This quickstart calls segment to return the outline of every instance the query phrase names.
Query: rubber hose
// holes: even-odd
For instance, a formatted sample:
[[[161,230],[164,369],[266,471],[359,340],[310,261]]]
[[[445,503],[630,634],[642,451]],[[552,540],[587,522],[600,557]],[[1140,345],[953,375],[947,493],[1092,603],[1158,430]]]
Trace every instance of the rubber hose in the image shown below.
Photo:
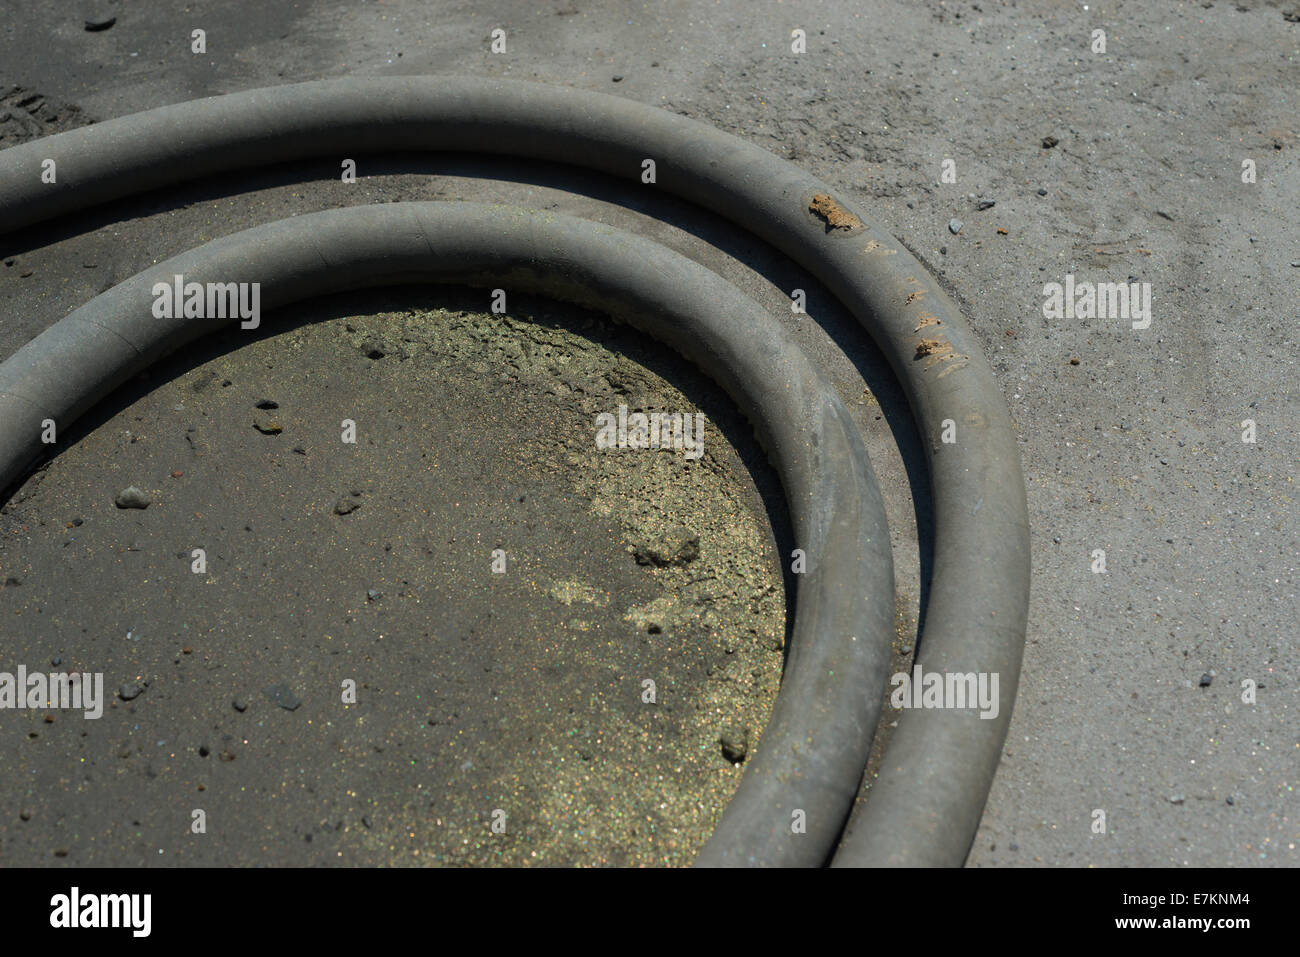
[[[345,208],[288,219],[227,236],[139,273],[66,316],[0,365],[0,485],[16,480],[41,452],[42,420],[53,419],[62,430],[90,406],[168,352],[227,323],[218,319],[157,318],[152,311],[156,283],[258,282],[262,308],[275,308],[311,296],[406,281],[458,282],[542,293],[614,314],[676,349],[721,383],[749,418],[784,483],[797,542],[814,558],[799,579],[793,641],[775,708],[735,798],[756,809],[744,835],[744,854],[758,864],[819,865],[829,857],[851,805],[872,738],[888,673],[893,606],[892,556],[883,505],[861,438],[840,398],[775,319],[713,272],[647,239],[571,217],[504,207],[459,203],[404,203]],[[807,813],[807,833],[791,832],[794,811]]]
[[[903,385],[926,451],[934,504],[935,542],[932,578],[916,659],[930,672],[999,674],[998,717],[985,720],[976,711],[904,710],[883,768],[836,859],[843,864],[961,865],[974,837],[1010,720],[1023,650],[1030,572],[1026,499],[1017,446],[1004,400],[974,336],[952,302],[906,249],[828,186],[763,149],[682,116],[601,94],[486,78],[411,77],[331,80],[254,90],[165,107],[24,144],[0,153],[0,232],[97,203],[206,174],[309,157],[386,150],[474,151],[571,163],[690,200],[760,236],[799,263],[830,289],[871,334]],[[750,823],[733,800],[702,858],[705,863],[746,863],[731,852]],[[57,183],[41,183],[42,160],[57,160]],[[949,422],[954,442],[939,440]]]

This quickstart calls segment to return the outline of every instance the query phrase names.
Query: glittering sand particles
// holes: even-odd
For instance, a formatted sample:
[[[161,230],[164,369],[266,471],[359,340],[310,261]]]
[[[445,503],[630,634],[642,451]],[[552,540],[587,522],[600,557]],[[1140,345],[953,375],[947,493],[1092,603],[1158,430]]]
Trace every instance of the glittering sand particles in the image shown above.
[[[695,857],[736,787],[743,769],[725,759],[719,738],[727,730],[745,732],[752,757],[779,685],[785,625],[784,595],[769,521],[748,470],[722,430],[744,437],[750,457],[757,455],[746,424],[721,393],[675,355],[625,328],[593,323],[586,313],[541,309],[527,319],[448,310],[407,312],[352,320],[351,345],[404,358],[403,376],[444,381],[461,371],[507,383],[531,413],[554,423],[548,431],[505,452],[513,467],[565,486],[616,535],[621,573],[639,584],[632,590],[611,587],[599,568],[578,572],[543,561],[529,569],[531,600],[561,615],[561,628],[539,640],[521,640],[513,671],[546,675],[563,666],[583,677],[556,681],[554,699],[548,700],[544,681],[526,694],[501,694],[494,704],[498,753],[494,773],[440,813],[426,813],[395,837],[383,829],[367,832],[365,840],[418,850],[409,863],[683,865]],[[677,450],[597,449],[594,439],[597,413],[616,413],[621,403],[631,411],[706,412],[703,456],[693,461]],[[664,370],[692,394],[688,397],[646,365]],[[780,494],[767,472],[765,494]],[[579,697],[580,707],[558,706]]]

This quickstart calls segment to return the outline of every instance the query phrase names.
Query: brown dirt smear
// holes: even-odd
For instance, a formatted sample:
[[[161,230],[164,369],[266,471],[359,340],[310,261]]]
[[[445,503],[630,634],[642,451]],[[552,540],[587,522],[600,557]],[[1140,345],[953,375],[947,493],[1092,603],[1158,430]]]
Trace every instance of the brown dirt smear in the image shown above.
[[[829,194],[819,193],[814,195],[808,209],[826,222],[829,229],[837,229],[850,230],[860,228],[864,225],[860,219],[846,210],[833,200]]]
[[[939,338],[921,338],[917,344],[914,360],[930,357],[926,365],[927,370],[937,365],[947,363],[951,360],[958,360],[949,365],[940,373],[941,377],[954,369],[962,367],[967,364],[969,357],[955,352],[950,342]],[[940,320],[935,319],[936,324]]]
[[[952,345],[943,339],[931,338],[923,338],[917,342],[915,358],[919,359],[928,356],[937,356],[952,353]]]

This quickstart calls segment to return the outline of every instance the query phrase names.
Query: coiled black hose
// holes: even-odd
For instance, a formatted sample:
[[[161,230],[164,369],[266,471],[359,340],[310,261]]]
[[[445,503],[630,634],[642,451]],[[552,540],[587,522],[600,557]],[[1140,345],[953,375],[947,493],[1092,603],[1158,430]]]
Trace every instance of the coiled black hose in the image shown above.
[[[969,851],[1009,724],[1022,654],[1029,585],[1028,523],[1023,478],[1004,400],[972,334],[954,305],[906,250],[823,183],[758,147],[683,117],[605,95],[481,78],[428,77],[323,81],[239,93],[153,110],[36,141],[0,153],[0,232],[96,203],[206,174],[320,155],[347,156],[373,150],[461,150],[575,163],[690,200],[755,233],[802,265],[828,287],[870,332],[900,378],[925,443],[935,507],[935,561],[918,658],[928,672],[999,674],[1001,690],[997,717],[985,721],[975,709],[904,711],[870,798],[844,837],[835,863],[958,865]],[[737,800],[728,807],[700,862],[715,864],[763,863],[774,808]],[[57,183],[41,183],[42,160],[57,160]],[[775,780],[761,790],[777,794],[788,781]],[[756,763],[741,789],[763,775]],[[945,426],[955,442],[940,442]]]

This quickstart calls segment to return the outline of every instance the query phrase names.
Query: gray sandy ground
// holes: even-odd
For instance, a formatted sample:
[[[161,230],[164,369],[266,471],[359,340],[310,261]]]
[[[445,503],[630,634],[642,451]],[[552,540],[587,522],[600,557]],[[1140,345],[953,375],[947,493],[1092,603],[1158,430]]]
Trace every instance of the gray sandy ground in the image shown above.
[[[26,0],[0,30],[2,115],[35,91],[48,105],[0,123],[0,141],[204,95],[317,77],[438,73],[515,77],[609,92],[696,117],[791,158],[873,213],[955,294],[993,362],[1020,436],[1030,502],[1034,571],[1024,675],[1006,748],[970,864],[1294,866],[1300,822],[1296,649],[1297,290],[1300,286],[1296,106],[1300,28],[1291,3],[790,3],[760,10],[749,4],[419,3],[167,6],[91,35],[65,4]],[[456,861],[687,861],[737,779],[717,758],[717,708],[760,729],[781,657],[780,495],[738,422],[683,485],[662,455],[649,465],[569,463],[565,441],[597,392],[545,392],[553,361],[518,361],[533,332],[496,330],[480,304],[424,292],[399,304],[362,296],[300,328],[224,355],[113,409],[5,507],[0,573],[23,581],[0,592],[6,646],[33,668],[54,655],[150,685],[98,723],[3,714],[0,862],[137,862],[143,860],[421,862],[414,854]],[[166,191],[35,233],[0,264],[0,356],[143,265],[255,223],[340,204],[412,199],[490,199],[572,212],[645,233],[705,263],[784,316],[791,288],[809,289],[811,318],[791,324],[856,412],[882,483],[895,539],[901,622],[914,628],[928,564],[929,500],[917,442],[895,384],[859,331],[802,272],[754,240],[669,201],[633,200],[598,178],[461,158],[363,159],[358,184],[344,187],[331,160]],[[1153,324],[1043,318],[1043,283],[1151,281]],[[685,567],[651,571],[626,553],[646,503],[666,499],[696,519],[701,555]],[[525,574],[468,586],[504,532],[538,556]],[[410,358],[366,360],[353,328],[418,329]],[[668,359],[646,391],[727,416]],[[343,404],[373,423],[352,459],[326,454]],[[661,599],[696,616],[650,637],[627,612]],[[554,348],[595,370],[579,314],[544,305],[570,330]],[[459,324],[470,363],[439,367],[430,330]],[[216,584],[198,583],[176,553],[208,538]],[[252,431],[250,401],[280,400],[284,431],[272,437]],[[651,712],[627,685],[654,668],[674,690]],[[157,498],[146,512],[117,513],[110,496],[134,482]],[[711,563],[732,599],[699,605],[698,563]],[[350,711],[335,703],[342,676],[370,684]],[[189,811],[210,804],[207,844],[188,836]],[[260,694],[280,682],[303,698],[291,713]],[[509,810],[505,840],[488,840],[488,814]],[[340,518],[328,510],[356,487],[363,508]],[[627,343],[610,354],[654,369],[652,356]],[[209,30],[209,54],[188,52],[194,27]],[[492,28],[508,30],[508,53],[487,52]],[[789,53],[794,27],[808,31],[807,53]],[[956,161],[956,184],[939,182],[946,158]],[[1107,572],[1091,572],[1093,550],[1106,550]],[[1256,162],[1257,182],[1241,182],[1242,160]],[[1089,49],[1096,28],[1108,34],[1105,54]],[[1255,704],[1241,702],[1242,681],[1258,684]],[[1245,418],[1257,423],[1257,442],[1240,441]],[[625,494],[643,481],[660,497]]]

